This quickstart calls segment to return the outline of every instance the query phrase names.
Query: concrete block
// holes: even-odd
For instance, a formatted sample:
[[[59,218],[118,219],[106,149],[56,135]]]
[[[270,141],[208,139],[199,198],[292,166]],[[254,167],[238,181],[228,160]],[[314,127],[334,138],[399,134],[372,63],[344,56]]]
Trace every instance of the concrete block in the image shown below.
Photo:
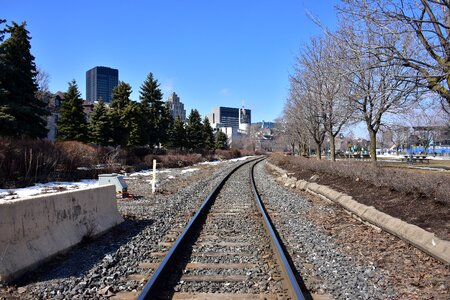
[[[0,201],[0,281],[7,281],[15,278],[44,262],[51,257],[67,250],[78,243],[85,237],[93,237],[124,221],[117,209],[115,185],[97,187],[64,192],[14,200]]]
[[[351,196],[344,195],[337,198],[337,202],[346,209],[351,212],[361,217],[364,215],[364,214],[370,207],[360,203],[354,200]]]
[[[331,200],[336,201],[336,199],[340,197],[342,194],[326,186],[322,185],[321,185],[318,191],[318,193],[322,195]]]
[[[435,258],[445,263],[450,264],[450,241],[443,240],[438,238],[432,233],[425,230],[415,225],[408,223],[379,211],[372,207],[370,207],[362,216],[363,219],[375,224],[384,230],[395,235]]]
[[[296,188],[304,191],[309,183],[303,180],[298,180],[295,185],[296,185]]]
[[[310,190],[316,193],[318,193],[318,191],[320,187],[320,185],[316,183],[313,182],[309,184],[307,188],[307,190]]]

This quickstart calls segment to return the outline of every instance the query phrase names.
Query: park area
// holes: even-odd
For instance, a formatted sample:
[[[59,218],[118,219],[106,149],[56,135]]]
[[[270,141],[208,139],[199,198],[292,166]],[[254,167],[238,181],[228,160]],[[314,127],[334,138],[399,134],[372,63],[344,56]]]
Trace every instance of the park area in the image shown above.
[[[440,159],[430,159],[429,163],[405,163],[392,158],[385,158],[378,161],[376,167],[372,166],[370,161],[340,160],[333,162],[326,160],[320,160],[298,156],[287,156],[280,154],[274,154],[269,157],[270,162],[293,174],[296,178],[324,185],[351,196],[360,203],[374,207],[390,215],[434,233],[439,237],[446,240],[450,240],[450,160]]]

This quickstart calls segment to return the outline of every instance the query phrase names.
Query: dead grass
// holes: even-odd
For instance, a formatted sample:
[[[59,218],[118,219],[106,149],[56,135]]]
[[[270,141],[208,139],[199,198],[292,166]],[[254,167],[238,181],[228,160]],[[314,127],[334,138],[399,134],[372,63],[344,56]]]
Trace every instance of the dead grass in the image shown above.
[[[301,157],[290,157],[278,154],[273,154],[269,160],[282,167],[286,167],[293,163],[298,167],[305,170],[347,178],[353,181],[357,179],[372,184],[377,187],[386,187],[402,193],[414,195],[416,197],[420,196],[433,198],[437,201],[450,205],[450,174],[442,172],[434,172],[417,169],[396,168],[391,165],[387,166],[380,164],[376,167],[372,167],[370,163],[366,162],[352,161],[338,161],[334,162],[323,160],[310,159]]]
[[[319,161],[315,159],[278,155],[271,155],[269,161],[292,173],[299,179],[310,180],[311,176],[316,175],[316,182],[330,187],[335,190],[351,196],[360,203],[374,207],[390,215],[435,233],[440,238],[450,240],[450,225],[449,221],[450,207],[450,173],[410,169],[387,167],[382,163],[373,168],[369,162],[353,161],[340,161],[333,163],[329,161]]]

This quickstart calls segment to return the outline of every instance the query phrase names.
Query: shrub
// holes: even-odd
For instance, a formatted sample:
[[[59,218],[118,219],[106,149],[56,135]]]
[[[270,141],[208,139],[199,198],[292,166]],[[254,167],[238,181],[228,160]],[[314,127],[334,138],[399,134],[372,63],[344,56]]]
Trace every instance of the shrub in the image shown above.
[[[238,149],[234,149],[224,150],[217,149],[215,152],[215,155],[216,159],[229,159],[241,157],[241,153]]]
[[[52,142],[39,140],[22,139],[2,138],[0,141],[0,185],[4,187],[10,187],[27,185],[33,182],[44,180],[51,174],[62,159],[62,155]]]
[[[153,159],[157,159],[158,167],[169,168],[173,168],[190,166],[203,161],[202,155],[198,154],[173,154],[171,155],[147,155],[144,160],[144,163],[150,168],[152,167]]]
[[[80,167],[84,167],[89,168],[99,162],[97,159],[98,155],[97,151],[94,146],[89,145],[76,141],[65,141],[63,142],[56,142],[55,145],[58,150],[62,153],[63,160],[59,162],[58,168],[60,171],[67,172],[71,172],[75,170]]]

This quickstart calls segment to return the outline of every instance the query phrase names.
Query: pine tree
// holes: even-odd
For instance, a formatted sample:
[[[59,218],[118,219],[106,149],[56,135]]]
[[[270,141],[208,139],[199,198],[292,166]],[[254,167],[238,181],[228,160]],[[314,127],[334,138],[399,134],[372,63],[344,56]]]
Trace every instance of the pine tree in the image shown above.
[[[213,130],[210,124],[209,119],[205,116],[203,123],[203,128],[204,142],[204,146],[206,150],[213,150],[215,147],[215,140]]]
[[[139,146],[143,146],[146,145],[144,130],[145,122],[143,118],[142,112],[140,110],[140,104],[135,102],[131,102],[123,111],[123,120],[124,128],[127,132],[128,136],[126,143],[126,147],[131,148]]]
[[[57,123],[57,132],[56,136],[57,140],[62,141],[72,140],[86,142],[88,138],[87,135],[87,122],[83,107],[83,102],[75,80],[73,80],[67,84],[69,84],[68,91],[64,95],[64,100],[61,105],[60,116]]]
[[[145,139],[148,145],[152,147],[156,145],[157,147],[162,142],[163,142],[168,133],[168,129],[165,123],[166,121],[164,113],[164,103],[162,100],[163,95],[159,87],[158,81],[154,78],[151,71],[142,85],[140,92],[140,111],[141,111],[144,123],[144,129]]]
[[[174,123],[174,121],[169,109],[167,105],[165,104],[164,103],[163,108],[159,122],[159,127],[165,130],[160,130],[160,141],[162,145],[170,144],[170,135],[173,129]]]
[[[216,134],[216,148],[219,149],[223,149],[221,150],[227,149],[229,148],[228,143],[228,139],[227,135],[223,132],[219,130]]]
[[[91,115],[89,125],[88,123],[89,134],[89,138],[90,142],[96,144],[104,146],[108,145],[109,141],[110,133],[110,123],[107,108],[101,96],[98,103],[95,107]]]
[[[130,105],[132,105],[132,101],[130,100],[130,96],[132,92],[131,86],[127,83],[121,81],[115,89],[113,90],[112,99],[108,112],[108,116],[110,120],[111,127],[110,144],[115,146],[119,145],[124,147],[127,146],[128,142],[129,133],[126,127],[129,127],[127,117],[129,117],[130,110]]]
[[[175,121],[171,131],[169,142],[170,148],[181,150],[186,147],[186,132],[184,124],[179,115]]]
[[[195,109],[193,109],[188,117],[186,130],[187,134],[187,145],[189,149],[195,152],[198,152],[204,148],[204,131],[199,112]]]
[[[47,133],[45,116],[49,114],[45,107],[45,103],[39,101],[36,97],[37,88],[36,79],[36,68],[34,60],[34,56],[30,53],[31,46],[29,33],[26,29],[26,23],[18,24],[13,22],[11,26],[7,24],[6,29],[0,31],[0,43],[6,34],[10,34],[8,38],[0,44],[0,135],[13,136],[25,136],[35,138],[41,138],[46,137]],[[5,22],[0,20],[0,24]]]

